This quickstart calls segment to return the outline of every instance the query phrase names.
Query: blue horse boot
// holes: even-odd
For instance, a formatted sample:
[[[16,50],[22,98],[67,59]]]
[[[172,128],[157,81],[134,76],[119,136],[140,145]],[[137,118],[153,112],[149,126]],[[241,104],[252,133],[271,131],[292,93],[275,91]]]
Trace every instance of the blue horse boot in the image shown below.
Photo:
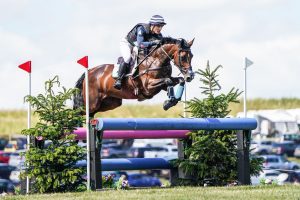
[[[177,89],[175,97],[174,94],[174,88],[171,86],[168,87],[168,94],[169,100],[166,100],[163,105],[163,109],[166,110],[167,110],[171,107],[176,105],[181,99],[184,89],[184,84],[185,86],[184,82],[180,84]]]

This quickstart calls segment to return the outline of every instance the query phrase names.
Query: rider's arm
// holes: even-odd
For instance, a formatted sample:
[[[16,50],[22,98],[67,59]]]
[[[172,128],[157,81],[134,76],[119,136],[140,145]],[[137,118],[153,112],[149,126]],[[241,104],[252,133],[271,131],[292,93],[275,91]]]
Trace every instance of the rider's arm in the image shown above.
[[[144,36],[145,32],[146,32],[142,26],[140,26],[139,28],[138,26],[137,33],[137,43],[139,48],[145,48],[149,47],[153,45],[153,43],[148,41],[144,41]]]

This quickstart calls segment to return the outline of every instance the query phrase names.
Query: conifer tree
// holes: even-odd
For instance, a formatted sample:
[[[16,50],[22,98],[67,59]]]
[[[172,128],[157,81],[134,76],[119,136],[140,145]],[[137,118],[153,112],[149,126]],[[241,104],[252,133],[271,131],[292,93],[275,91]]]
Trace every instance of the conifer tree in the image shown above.
[[[213,185],[225,185],[236,180],[237,180],[237,144],[236,131],[228,130],[212,130],[210,131],[202,130],[190,132],[190,138],[193,143],[185,148],[185,152],[186,158],[181,160],[177,160],[177,165],[193,178],[193,184],[202,185],[206,183]],[[208,61],[205,70],[199,69],[196,73],[200,75],[200,78],[202,93],[205,97],[203,99],[195,98],[188,102],[188,110],[192,117],[203,118],[222,118],[227,117],[230,112],[229,107],[228,109],[230,103],[237,103],[239,102],[238,98],[242,92],[233,87],[227,94],[221,93],[221,86],[217,80],[218,76],[217,72],[223,66],[219,65],[215,69],[211,69]],[[256,159],[251,160],[251,174],[258,174],[261,169],[261,162]]]
[[[39,122],[32,128],[23,130],[22,134],[28,135],[34,138],[38,137],[42,137],[44,141],[50,142],[50,146],[46,147],[38,146],[31,144],[29,149],[25,155],[26,159],[25,166],[29,167],[20,175],[24,179],[27,175],[31,181],[30,193],[45,193],[56,192],[77,191],[85,187],[83,178],[82,177],[85,172],[84,168],[76,167],[76,162],[85,158],[85,149],[77,145],[74,134],[70,134],[76,129],[76,125],[84,123],[84,117],[79,113],[83,112],[81,108],[74,110],[66,106],[66,101],[71,99],[72,95],[78,91],[75,89],[67,89],[62,86],[62,91],[54,92],[54,89],[61,89],[58,76],[55,76],[53,79],[45,82],[45,94],[40,94],[35,97],[33,96],[26,96],[25,100],[31,103],[32,107],[35,109],[34,114],[38,114],[39,118]]]

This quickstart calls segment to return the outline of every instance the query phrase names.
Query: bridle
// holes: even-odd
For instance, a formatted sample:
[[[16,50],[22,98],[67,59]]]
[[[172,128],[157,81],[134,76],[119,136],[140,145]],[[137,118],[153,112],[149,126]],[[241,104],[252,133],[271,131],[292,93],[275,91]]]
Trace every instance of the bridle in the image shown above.
[[[190,48],[182,49],[184,48],[179,48],[178,52],[179,62],[178,64],[180,65],[176,65],[174,61],[174,56],[173,58],[169,56],[169,54],[164,50],[163,46],[160,46],[161,49],[164,53],[170,60],[180,71],[182,74],[186,74],[187,73],[189,69],[185,69],[182,64],[182,57],[180,55],[181,52],[188,52],[189,57],[191,53],[191,52]]]
[[[191,54],[191,50],[190,48],[186,48],[184,49],[181,47],[179,48],[178,53],[179,61],[179,65],[176,64],[174,60],[174,56],[173,58],[169,56],[169,55],[165,50],[163,47],[163,45],[158,45],[153,49],[138,63],[137,67],[139,67],[141,63],[143,63],[153,52],[159,48],[162,50],[162,51],[169,59],[179,70],[183,75],[188,73],[190,70],[193,75],[192,68],[190,67],[189,69],[185,69],[182,64],[182,59],[180,55],[181,52],[188,52],[188,56],[189,55]],[[145,70],[132,78],[135,79],[140,76],[147,73],[147,72],[152,71],[158,70],[162,67],[149,67],[149,68]]]

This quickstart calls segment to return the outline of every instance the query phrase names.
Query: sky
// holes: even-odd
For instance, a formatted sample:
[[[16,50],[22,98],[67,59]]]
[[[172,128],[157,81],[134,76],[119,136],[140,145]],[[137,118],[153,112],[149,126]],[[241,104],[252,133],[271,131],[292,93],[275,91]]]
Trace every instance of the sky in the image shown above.
[[[67,88],[74,87],[75,83],[85,69],[76,63],[79,58],[88,55],[90,68],[105,63],[116,63],[116,59],[120,55],[119,42],[136,23],[148,22],[152,15],[159,14],[163,16],[167,24],[162,31],[163,35],[190,40],[195,38],[192,50],[194,57],[192,63],[194,70],[204,69],[209,59],[210,67],[223,66],[219,72],[219,81],[223,92],[227,92],[233,87],[244,90],[244,70],[245,56],[255,63],[247,69],[247,98],[265,98],[300,97],[300,86],[298,77],[300,73],[300,1],[294,0],[254,0],[250,1],[236,0],[158,0],[144,1],[130,0],[126,1],[118,0],[53,0],[49,1],[33,0],[0,0],[0,85],[1,89],[0,102],[0,109],[27,109],[23,99],[28,93],[28,74],[16,66],[31,59],[32,63],[32,95],[37,95],[44,92],[44,82],[58,74],[61,84]],[[187,84],[187,99],[202,98],[200,77],[196,76],[193,82]],[[166,92],[162,92],[150,100],[142,103],[161,103],[167,99]],[[137,103],[137,100],[128,100],[124,103]],[[174,75],[178,75],[178,71],[174,70]]]

